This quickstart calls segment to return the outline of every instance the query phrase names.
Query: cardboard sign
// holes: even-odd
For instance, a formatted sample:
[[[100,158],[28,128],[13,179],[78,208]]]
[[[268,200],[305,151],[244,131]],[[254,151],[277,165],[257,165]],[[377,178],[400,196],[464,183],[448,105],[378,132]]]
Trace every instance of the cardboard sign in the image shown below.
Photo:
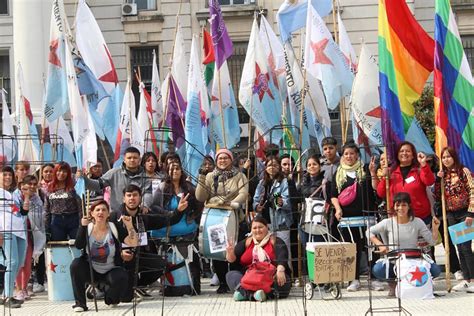
[[[356,262],[356,245],[353,243],[315,243],[314,252],[314,282],[319,284],[324,283],[337,283],[355,280]]]
[[[448,227],[448,228],[453,244],[457,245],[474,239],[474,225],[468,226],[466,225],[464,221],[457,224]]]

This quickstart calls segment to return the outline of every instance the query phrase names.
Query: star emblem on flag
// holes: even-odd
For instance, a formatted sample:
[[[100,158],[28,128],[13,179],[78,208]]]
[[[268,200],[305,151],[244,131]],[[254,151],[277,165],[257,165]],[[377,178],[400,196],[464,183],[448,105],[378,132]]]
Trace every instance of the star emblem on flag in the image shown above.
[[[266,92],[270,98],[274,100],[274,98],[270,89],[269,88],[268,82],[270,78],[270,76],[267,72],[266,74],[261,73],[261,70],[258,64],[256,64],[256,76],[253,89],[253,94],[258,94],[259,98],[259,100],[261,103]]]
[[[414,270],[410,272],[411,276],[410,282],[416,281],[414,282],[415,286],[421,286],[425,283],[426,283],[425,277],[426,273],[426,269],[422,267],[420,270],[420,267],[416,266]]]
[[[381,118],[382,111],[380,105],[376,107],[370,111],[365,114],[368,116],[370,116],[376,118]]]
[[[58,265],[56,265],[51,261],[49,265],[50,271],[51,271],[55,273],[56,273],[56,270],[55,270]]]
[[[50,42],[49,50],[49,54],[48,61],[52,64],[57,66],[58,67],[62,67],[61,64],[61,62],[59,57],[57,54],[57,50],[59,46],[59,40],[57,39],[54,40]]]
[[[115,70],[114,64],[109,51],[105,45],[104,43],[104,48],[106,52],[109,62],[110,67],[111,65],[111,70],[100,77],[99,80],[101,81],[113,83],[118,83],[118,79],[117,74]]]
[[[314,60],[313,64],[323,64],[334,65],[324,52],[329,42],[330,41],[326,38],[325,38],[320,41],[315,43],[316,42],[311,42],[311,47],[314,53]]]

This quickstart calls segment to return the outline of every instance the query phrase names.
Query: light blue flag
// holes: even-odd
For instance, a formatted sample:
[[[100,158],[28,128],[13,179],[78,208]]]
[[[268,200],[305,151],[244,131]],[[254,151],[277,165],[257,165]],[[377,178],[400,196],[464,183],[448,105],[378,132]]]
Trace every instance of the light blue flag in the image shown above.
[[[123,99],[123,93],[118,83],[112,93],[107,105],[102,116],[102,127],[103,133],[107,139],[112,148],[115,148],[118,131],[119,127],[120,119],[120,112]]]
[[[74,65],[76,69],[77,80],[79,89],[81,95],[86,95],[89,106],[90,112],[97,111],[98,105],[102,99],[110,96],[105,89],[102,83],[97,79],[89,68],[85,63],[82,58],[76,55],[74,58]]]
[[[83,178],[84,177],[79,177],[76,182],[75,186],[75,190],[78,196],[82,198],[85,196],[86,191],[85,186],[85,182]],[[82,169],[82,163],[83,159],[82,154],[82,144],[77,150],[76,148],[77,165],[78,169]]]
[[[51,43],[50,44],[50,50],[48,68],[48,73],[46,85],[45,104],[45,116],[49,122],[51,122],[57,119],[69,110],[69,106],[67,84],[67,77],[65,67],[65,52],[64,37],[62,36]]]
[[[410,142],[413,143],[418,152],[422,152],[426,154],[433,154],[434,152],[428,140],[419,123],[416,118],[413,118],[412,123],[408,131],[405,136],[405,140]]]
[[[191,177],[194,184],[196,183],[198,172],[206,153],[207,137],[208,139],[207,130],[206,117],[204,109],[209,108],[208,99],[207,88],[203,79],[203,75],[201,67],[201,62],[199,56],[199,38],[195,35],[192,41],[190,59],[188,73],[188,78],[187,105],[185,113],[185,127],[184,131],[186,142],[180,149],[185,147],[185,152],[184,167],[186,171]]]
[[[222,148],[233,148],[240,140],[240,130],[237,107],[228,69],[227,63],[225,61],[219,70],[215,69],[213,85],[212,89],[211,108],[210,129],[211,135],[215,140],[218,145]],[[218,80],[215,78],[220,78],[221,82],[221,90],[218,89]],[[221,107],[224,114],[224,121],[222,125]],[[220,71],[220,77],[218,77],[216,71]]]
[[[287,41],[291,38],[291,33],[305,27],[306,22],[307,8],[307,0],[302,0],[295,3],[291,3],[290,1],[286,0],[280,7],[277,13],[277,19],[279,26],[281,39],[283,43]],[[332,10],[332,0],[311,0],[312,5],[316,10],[321,17],[327,16]]]

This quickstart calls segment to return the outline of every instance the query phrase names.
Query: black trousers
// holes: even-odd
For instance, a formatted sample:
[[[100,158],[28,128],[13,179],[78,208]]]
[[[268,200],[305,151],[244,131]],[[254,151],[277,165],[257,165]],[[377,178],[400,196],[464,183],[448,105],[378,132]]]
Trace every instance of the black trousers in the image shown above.
[[[95,283],[100,282],[105,282],[105,304],[109,305],[112,304],[118,304],[125,288],[124,285],[128,283],[128,276],[125,270],[121,267],[116,267],[104,274],[93,271],[93,274]],[[77,305],[86,306],[86,294],[85,296],[86,284],[91,282],[89,262],[86,258],[82,257],[73,260],[71,264],[70,269],[74,297]]]
[[[40,256],[37,263],[34,265],[37,282],[39,284],[44,286],[46,271],[45,256],[44,251]]]

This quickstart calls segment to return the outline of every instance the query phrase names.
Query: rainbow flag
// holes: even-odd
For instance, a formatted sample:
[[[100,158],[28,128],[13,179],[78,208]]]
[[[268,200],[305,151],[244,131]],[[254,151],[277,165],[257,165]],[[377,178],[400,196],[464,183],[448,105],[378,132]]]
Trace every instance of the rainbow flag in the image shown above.
[[[379,61],[380,97],[382,112],[382,127],[383,139],[390,155],[395,152],[395,148],[399,142],[404,140],[408,131],[414,122],[414,110],[413,103],[420,97],[426,81],[433,69],[434,49],[434,42],[422,28],[415,19],[406,4],[404,0],[379,0],[379,32],[378,37]]]
[[[448,0],[436,0],[435,33],[435,52],[434,93],[436,133],[436,142],[435,146],[438,156],[443,148],[449,145],[457,150],[462,163],[471,170],[474,170],[474,84],[471,72],[458,31],[455,19]]]

